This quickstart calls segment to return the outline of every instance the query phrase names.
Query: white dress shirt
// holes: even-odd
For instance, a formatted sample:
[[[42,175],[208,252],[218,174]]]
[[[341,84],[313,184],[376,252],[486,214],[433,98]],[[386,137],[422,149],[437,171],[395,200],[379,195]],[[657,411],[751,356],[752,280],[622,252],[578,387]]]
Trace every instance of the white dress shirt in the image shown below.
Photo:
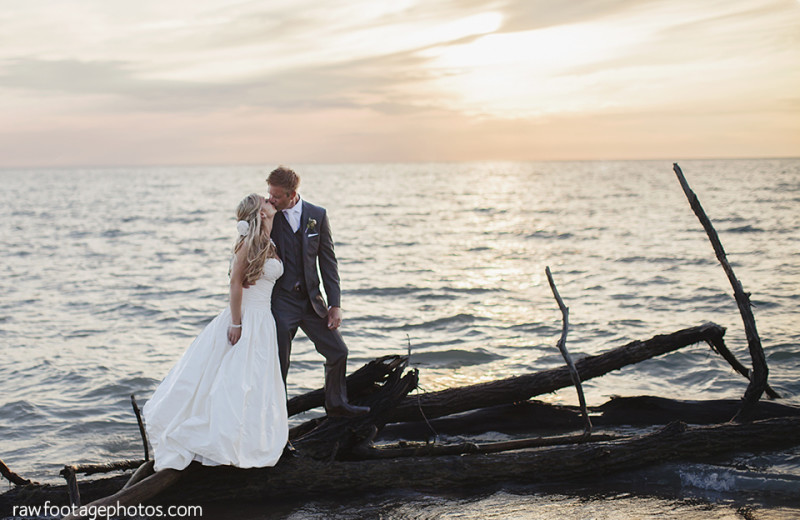
[[[293,206],[289,208],[282,210],[286,219],[292,230],[295,234],[299,228],[301,223],[302,209],[302,200],[298,194],[298,199],[297,203]]]

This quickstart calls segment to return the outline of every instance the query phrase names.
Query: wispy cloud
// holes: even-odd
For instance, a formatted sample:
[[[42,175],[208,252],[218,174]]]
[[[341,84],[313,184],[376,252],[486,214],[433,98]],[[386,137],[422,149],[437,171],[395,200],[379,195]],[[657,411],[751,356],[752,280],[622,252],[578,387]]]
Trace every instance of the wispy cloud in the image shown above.
[[[685,0],[587,0],[557,3],[541,0],[433,0],[317,2],[309,0],[243,1],[212,0],[117,3],[89,0],[61,3],[30,0],[0,9],[0,112],[6,123],[0,130],[0,148],[8,164],[50,164],[56,162],[192,161],[266,159],[276,142],[276,152],[301,154],[313,147],[314,160],[396,160],[481,158],[549,158],[556,157],[633,156],[628,144],[630,135],[661,134],[651,116],[656,113],[682,119],[700,141],[710,141],[736,114],[752,123],[752,142],[762,142],[761,136],[780,132],[784,155],[800,148],[800,127],[796,92],[800,91],[800,2],[785,0],[739,0],[696,2]],[[748,136],[739,134],[731,151],[750,154],[775,153],[775,147],[742,147]],[[194,155],[167,132],[204,144],[203,153]],[[80,149],[79,133],[92,142],[83,150],[50,151],[64,143]],[[133,133],[134,129],[162,136],[157,146]],[[610,140],[603,151],[594,146],[600,131]],[[551,143],[546,151],[530,144],[534,141]],[[143,156],[141,150],[150,146],[159,151]],[[671,144],[685,150],[685,140]],[[117,143],[98,148],[97,141]],[[280,136],[271,128],[281,124]]]

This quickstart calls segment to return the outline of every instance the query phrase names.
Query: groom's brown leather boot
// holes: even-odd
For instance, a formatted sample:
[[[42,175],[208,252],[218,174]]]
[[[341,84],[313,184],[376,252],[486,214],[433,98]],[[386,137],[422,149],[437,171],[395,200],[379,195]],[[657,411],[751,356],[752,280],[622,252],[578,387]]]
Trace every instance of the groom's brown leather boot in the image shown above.
[[[346,358],[331,365],[325,365],[325,406],[328,417],[354,417],[367,414],[370,410],[370,407],[351,405],[348,401],[347,396],[345,375],[346,367]]]

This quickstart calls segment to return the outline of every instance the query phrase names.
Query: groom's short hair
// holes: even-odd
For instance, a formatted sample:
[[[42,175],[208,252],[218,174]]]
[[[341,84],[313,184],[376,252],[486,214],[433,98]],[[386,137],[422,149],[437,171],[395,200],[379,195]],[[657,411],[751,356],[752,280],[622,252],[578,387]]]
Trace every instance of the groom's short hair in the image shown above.
[[[299,186],[300,180],[299,176],[291,169],[281,165],[270,173],[266,180],[269,185],[277,186],[285,189],[287,193],[296,192]]]

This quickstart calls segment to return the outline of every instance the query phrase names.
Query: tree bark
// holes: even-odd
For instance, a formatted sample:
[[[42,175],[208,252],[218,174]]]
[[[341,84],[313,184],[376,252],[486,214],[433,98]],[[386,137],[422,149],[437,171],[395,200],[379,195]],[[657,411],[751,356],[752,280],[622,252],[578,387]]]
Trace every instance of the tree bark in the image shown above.
[[[474,385],[449,389],[407,397],[394,412],[389,422],[412,421],[435,418],[481,408],[526,400],[537,395],[553,392],[572,384],[570,370],[566,367],[559,367],[530,374]],[[588,356],[577,361],[575,365],[582,381],[590,379],[638,362],[697,343],[720,340],[724,334],[724,328],[711,322],[703,325],[689,328],[665,335],[658,335],[645,341],[635,341],[597,356]]]
[[[449,489],[454,486],[481,485],[503,482],[533,483],[566,481],[591,476],[603,475],[668,461],[701,461],[730,452],[771,450],[800,445],[800,417],[786,417],[746,423],[727,423],[710,426],[688,427],[681,423],[673,423],[653,433],[620,440],[544,448],[524,449],[491,454],[452,455],[431,457],[409,457],[375,460],[324,462],[302,457],[284,457],[274,468],[240,469],[228,467],[205,467],[192,463],[191,471],[156,499],[155,503],[196,504],[236,500],[262,501],[341,493],[359,493],[392,489]],[[64,504],[67,496],[65,486],[24,486],[0,496],[0,514],[7,514],[11,504],[41,504],[48,499],[54,504]],[[83,496],[97,496],[97,490],[119,489],[126,480],[125,475],[82,483]]]
[[[429,424],[423,421],[417,421],[389,424],[377,435],[377,442],[393,442],[401,439],[408,441],[427,441],[433,438],[432,427],[439,435],[456,436],[479,435],[489,431],[512,435],[554,434],[576,430],[582,426],[581,410],[574,406],[557,405],[532,400],[486,408],[431,420]],[[703,425],[727,422],[737,411],[741,403],[739,399],[706,400],[698,401],[676,400],[653,396],[633,396],[629,397],[616,397],[599,406],[589,407],[594,426],[601,427],[663,425],[673,421],[680,421],[695,425]],[[761,420],[769,418],[800,416],[800,408],[769,401],[759,401],[754,419]]]
[[[448,489],[455,485],[508,481],[539,482],[566,480],[636,468],[669,460],[702,460],[715,455],[738,450],[772,449],[800,444],[800,416],[741,424],[726,424],[690,428],[678,423],[654,433],[625,440],[513,451],[489,454],[397,458],[397,459],[325,463],[304,458],[287,459],[274,468],[255,469],[252,474],[234,477],[239,472],[221,467],[218,472],[203,471],[167,492],[164,500],[192,501],[207,498],[228,499],[232,489],[237,496],[262,499],[290,496],[309,496],[317,493],[360,492],[371,490],[406,488],[418,489],[423,488]],[[233,480],[227,481],[229,474]]]
[[[729,262],[718,235],[711,222],[705,213],[696,195],[689,186],[678,164],[674,163],[673,168],[692,209],[700,221],[708,236],[717,257],[733,288],[735,297],[743,322],[753,366],[750,382],[744,395],[742,405],[734,420],[741,421],[751,420],[756,404],[767,387],[768,370],[763,350],[750,303],[749,294],[744,292],[741,282],[737,279]]]

